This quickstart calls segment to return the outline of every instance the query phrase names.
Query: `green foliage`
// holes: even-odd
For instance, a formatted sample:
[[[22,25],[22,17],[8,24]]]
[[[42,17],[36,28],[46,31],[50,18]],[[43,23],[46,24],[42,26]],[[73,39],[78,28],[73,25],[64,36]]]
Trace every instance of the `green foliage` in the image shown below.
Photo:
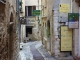
[[[20,5],[24,4],[22,3],[24,2],[20,1]]]

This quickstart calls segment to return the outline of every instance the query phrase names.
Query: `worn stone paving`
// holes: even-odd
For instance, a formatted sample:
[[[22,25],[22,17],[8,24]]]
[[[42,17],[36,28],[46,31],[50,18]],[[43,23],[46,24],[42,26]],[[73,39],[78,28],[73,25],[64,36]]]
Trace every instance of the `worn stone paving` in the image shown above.
[[[53,58],[43,47],[44,46],[40,46],[38,49],[38,50],[41,54],[42,56],[43,54],[44,59],[47,60],[57,60]]]
[[[23,48],[22,49],[19,53],[19,60],[55,60],[43,47],[41,43],[41,41],[30,41],[26,43],[25,42]]]
[[[44,60],[43,56],[41,55],[39,51],[35,48],[35,44],[33,45],[31,45],[30,49],[31,47],[31,50],[33,57],[34,60]]]

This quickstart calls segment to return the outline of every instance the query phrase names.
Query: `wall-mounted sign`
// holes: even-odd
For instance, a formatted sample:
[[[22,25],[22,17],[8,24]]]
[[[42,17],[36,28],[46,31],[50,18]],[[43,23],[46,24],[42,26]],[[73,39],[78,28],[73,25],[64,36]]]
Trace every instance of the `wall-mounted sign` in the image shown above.
[[[78,28],[79,26],[79,13],[68,13],[68,27],[71,28]]]
[[[60,4],[60,12],[68,12],[66,13],[70,12],[70,4]]]
[[[33,10],[33,16],[39,16],[40,14],[40,10]]]
[[[26,20],[26,26],[34,26],[35,24],[35,18],[33,17],[29,17],[31,18],[27,17]]]
[[[60,16],[59,18],[59,22],[68,22],[68,18],[66,17]]]
[[[61,51],[72,51],[72,29],[69,29],[68,26],[61,26]]]
[[[34,20],[27,20],[26,25],[27,26],[34,26],[35,22]]]

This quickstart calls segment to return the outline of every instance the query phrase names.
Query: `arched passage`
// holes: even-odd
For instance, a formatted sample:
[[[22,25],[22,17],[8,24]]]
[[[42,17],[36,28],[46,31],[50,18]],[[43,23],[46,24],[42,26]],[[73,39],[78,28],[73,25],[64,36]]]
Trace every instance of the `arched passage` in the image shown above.
[[[47,39],[48,37],[47,43],[47,47],[48,51],[51,51],[51,43],[50,32],[50,20],[48,20],[47,23]]]
[[[47,36],[49,39],[50,35],[50,21],[48,19],[47,24]]]
[[[9,31],[9,60],[13,59],[12,58],[13,52],[14,49],[13,48],[14,41],[13,43],[13,14],[11,12],[10,18]]]

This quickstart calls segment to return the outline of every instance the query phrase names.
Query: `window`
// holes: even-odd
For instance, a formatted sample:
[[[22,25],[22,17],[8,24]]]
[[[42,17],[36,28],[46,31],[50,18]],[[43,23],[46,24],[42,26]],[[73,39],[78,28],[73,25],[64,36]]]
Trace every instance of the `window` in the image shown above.
[[[32,16],[33,14],[33,10],[36,10],[36,6],[26,6],[25,9],[25,16]]]

